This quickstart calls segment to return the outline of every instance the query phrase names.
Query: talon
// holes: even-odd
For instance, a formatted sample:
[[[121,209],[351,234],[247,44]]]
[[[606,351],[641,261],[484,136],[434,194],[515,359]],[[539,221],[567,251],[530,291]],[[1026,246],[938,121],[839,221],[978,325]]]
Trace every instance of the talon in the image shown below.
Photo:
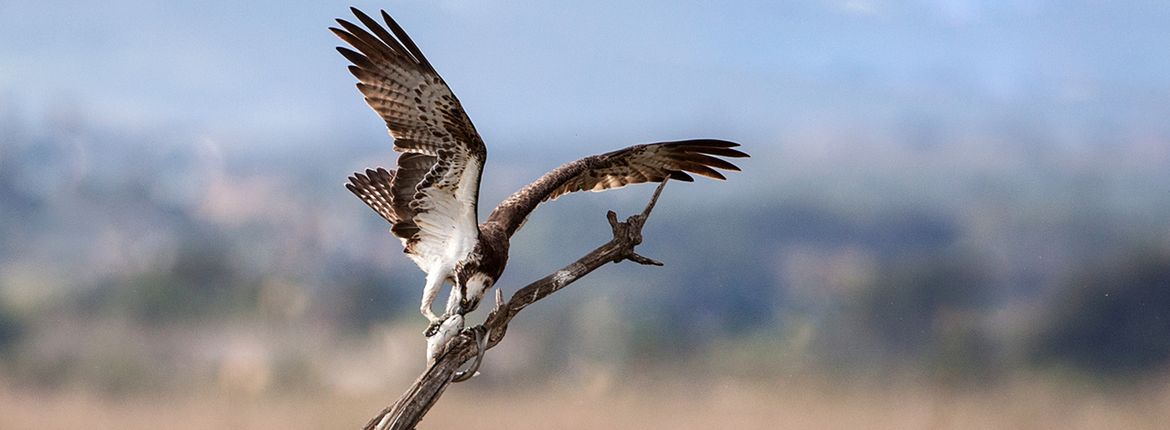
[[[435,335],[439,330],[444,320],[439,319],[439,320],[432,321],[424,332],[424,336],[429,338]]]
[[[444,313],[442,316],[428,317],[430,323],[428,327],[424,332],[424,335],[429,338],[439,331],[443,323],[450,319],[453,315],[449,313]]]
[[[456,337],[464,327],[464,321],[462,316],[458,315],[453,315],[439,324],[435,333],[431,336],[427,338],[427,366],[431,367],[438,358],[444,351],[449,341]]]

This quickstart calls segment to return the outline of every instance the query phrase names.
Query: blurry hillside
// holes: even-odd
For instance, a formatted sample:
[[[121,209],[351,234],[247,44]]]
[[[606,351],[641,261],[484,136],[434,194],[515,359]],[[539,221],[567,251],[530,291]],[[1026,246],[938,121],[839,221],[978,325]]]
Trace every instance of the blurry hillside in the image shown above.
[[[1170,238],[1170,147],[1156,136],[1096,146],[1047,141],[1034,131],[1010,130],[949,141],[890,135],[890,141],[856,141],[829,134],[744,144],[753,156],[730,181],[671,185],[648,231],[644,252],[669,263],[661,270],[625,265],[607,268],[533,311],[515,328],[516,341],[494,365],[514,369],[602,368],[608,371],[679,366],[732,375],[809,370],[854,376],[919,370],[947,381],[990,382],[1021,369],[1061,369],[1110,378],[1162,373],[1170,362]],[[366,152],[301,146],[296,150],[255,155],[229,149],[229,143],[171,135],[165,131],[101,128],[77,110],[43,119],[45,127],[33,127],[9,110],[0,141],[0,195],[3,199],[0,245],[0,357],[7,380],[34,386],[84,384],[119,392],[213,383],[258,390],[388,383],[394,379],[341,372],[385,372],[404,377],[418,369],[422,341],[416,307],[422,278],[377,217],[340,187],[345,175],[359,167],[390,164],[388,144]],[[638,187],[615,193],[569,196],[539,211],[517,240],[503,288],[513,290],[569,261],[607,238],[604,210],[636,211],[651,189]],[[492,154],[484,187],[484,202],[494,202],[571,155],[605,150],[612,146]]]

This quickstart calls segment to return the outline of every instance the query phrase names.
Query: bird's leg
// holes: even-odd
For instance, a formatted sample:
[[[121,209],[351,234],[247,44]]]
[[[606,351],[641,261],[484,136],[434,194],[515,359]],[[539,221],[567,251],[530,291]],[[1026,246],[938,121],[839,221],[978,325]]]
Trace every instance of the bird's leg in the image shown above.
[[[458,302],[458,298],[456,292],[456,287],[453,285],[444,313],[436,317],[427,316],[431,321],[424,334],[428,338],[432,337],[441,330],[440,326],[450,319],[450,317],[456,314],[452,309],[456,309]],[[435,293],[437,297],[437,290]],[[428,311],[430,307],[428,304]],[[432,302],[434,299],[432,296]]]
[[[451,288],[446,306],[445,311],[440,317],[441,320],[445,320],[459,311],[459,307],[458,307],[461,297],[459,293],[459,287],[456,285],[452,285]]]
[[[426,337],[430,337],[437,331],[439,326],[445,319],[438,316],[433,312],[432,305],[436,298],[442,286],[444,278],[437,273],[427,274],[426,284],[422,298],[420,311],[428,320],[430,324],[425,332]]]

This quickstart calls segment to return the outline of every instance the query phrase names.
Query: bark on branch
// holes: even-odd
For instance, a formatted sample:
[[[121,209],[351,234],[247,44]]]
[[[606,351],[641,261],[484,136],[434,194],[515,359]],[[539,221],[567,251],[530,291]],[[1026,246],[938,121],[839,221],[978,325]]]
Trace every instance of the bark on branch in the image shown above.
[[[576,261],[555,272],[516,291],[506,303],[502,303],[502,293],[496,289],[496,305],[483,324],[470,328],[483,336],[487,335],[486,348],[490,349],[501,341],[511,320],[522,310],[533,303],[565,287],[607,263],[628,260],[641,264],[660,266],[664,263],[636,254],[633,248],[642,243],[642,229],[666,183],[664,180],[657,188],[644,210],[622,221],[618,221],[616,213],[609,210],[607,217],[612,230],[613,238]],[[444,351],[398,400],[384,409],[366,424],[364,430],[409,430],[414,428],[437,401],[456,376],[460,368],[479,353],[474,334],[464,332],[449,341]]]

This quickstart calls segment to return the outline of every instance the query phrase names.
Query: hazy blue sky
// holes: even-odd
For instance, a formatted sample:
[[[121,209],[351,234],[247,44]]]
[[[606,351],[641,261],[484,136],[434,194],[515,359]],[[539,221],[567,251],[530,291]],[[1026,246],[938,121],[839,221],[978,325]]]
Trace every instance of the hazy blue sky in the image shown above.
[[[639,2],[447,1],[355,2],[365,10],[387,9],[407,29],[461,98],[481,132],[495,146],[520,141],[568,141],[601,137],[626,141],[703,135],[766,140],[803,128],[841,125],[876,128],[923,123],[945,128],[979,127],[1011,118],[1027,118],[1051,129],[1072,128],[1071,135],[1082,135],[1080,127],[1165,132],[1170,113],[1170,1],[889,1],[873,0],[734,2],[648,1]],[[339,42],[326,29],[335,17],[349,17],[348,2],[219,1],[151,2],[121,0],[11,1],[0,2],[0,106],[35,123],[49,111],[85,112],[90,122],[118,127],[170,127],[268,142],[378,138],[385,130],[360,100],[342,59],[333,49]]]

